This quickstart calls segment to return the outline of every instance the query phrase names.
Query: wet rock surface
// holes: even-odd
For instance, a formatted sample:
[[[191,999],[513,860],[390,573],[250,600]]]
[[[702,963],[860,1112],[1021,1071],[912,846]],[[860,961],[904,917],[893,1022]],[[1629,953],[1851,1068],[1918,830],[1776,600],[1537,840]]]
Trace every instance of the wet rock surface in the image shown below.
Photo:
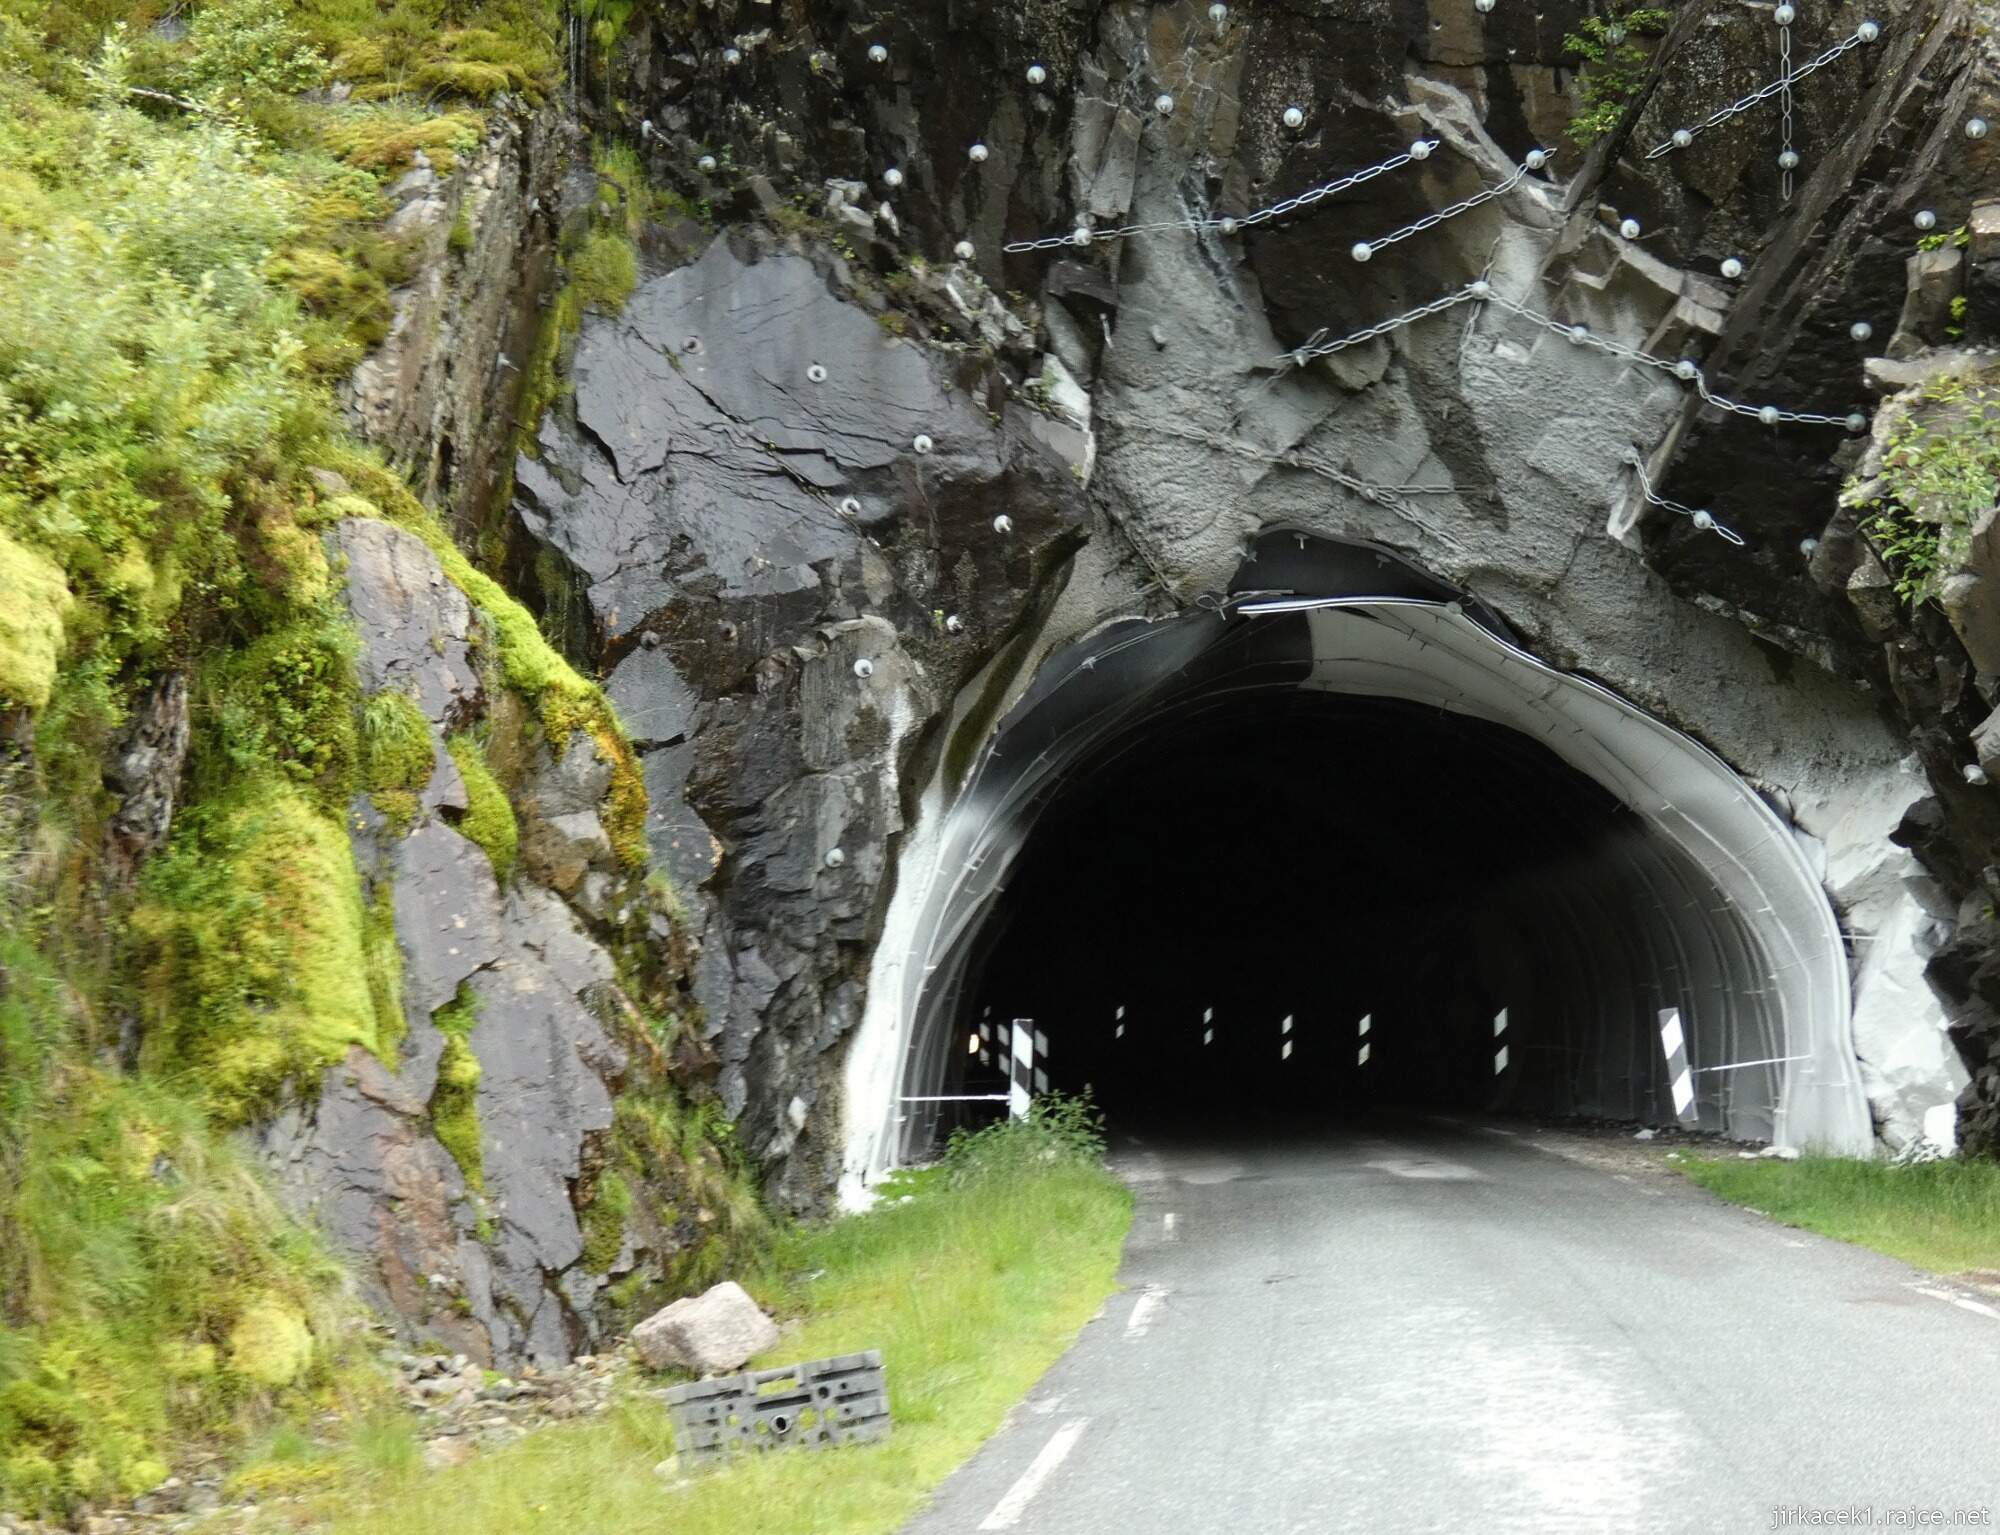
[[[574,415],[544,424],[541,459],[520,464],[520,522],[579,571],[607,665],[632,666],[655,637],[699,704],[669,688],[664,741],[647,755],[655,850],[700,897],[702,998],[726,1096],[790,1200],[825,1187],[820,1098],[864,978],[836,956],[872,943],[911,795],[942,786],[1038,658],[1112,612],[1165,613],[1224,587],[1258,532],[1276,526],[1378,541],[1490,600],[1544,659],[1586,671],[1714,747],[1793,815],[1868,945],[1857,945],[1864,1062],[1885,1135],[1905,1140],[1962,1082],[1927,968],[1980,859],[1937,860],[1931,847],[1984,836],[1970,821],[1904,851],[1886,837],[1939,771],[1922,722],[1969,666],[1939,626],[1883,666],[1876,649],[1908,624],[1890,576],[1828,513],[1861,448],[1839,425],[1778,425],[1707,406],[1668,368],[1640,368],[1569,331],[1662,359],[1699,358],[1714,393],[1842,417],[1869,404],[1855,317],[1920,350],[1950,318],[1954,263],[1913,249],[1912,207],[1960,207],[1979,171],[1949,140],[1982,78],[1962,5],[1916,3],[1796,90],[1794,131],[1805,165],[1786,201],[1768,113],[1744,113],[1659,159],[1648,148],[1778,72],[1769,18],[1687,7],[1648,51],[1625,122],[1586,152],[1562,137],[1578,98],[1562,38],[1582,12],[1457,18],[1366,7],[1335,26],[1301,13],[1107,3],[1055,14],[1005,6],[972,18],[917,0],[851,18],[814,7],[750,34],[726,7],[696,48],[640,28],[620,55],[621,78],[666,182],[726,142],[732,167],[688,184],[739,219],[692,265],[651,278],[622,317],[585,328]],[[799,659],[866,614],[912,663],[888,756],[894,798],[823,785],[827,689]],[[1009,440],[1066,465],[1081,502],[1067,522],[1029,522]],[[1484,277],[1496,294],[1301,365],[1296,347],[1371,326]],[[1269,221],[1249,214],[1400,153],[1419,137],[1438,143],[1427,157]],[[1155,233],[1007,254],[1001,245],[1074,227],[1154,224]],[[1049,583],[988,557],[998,517],[1060,575]],[[1348,251],[1510,181],[1512,187],[1357,262]],[[1848,35],[1859,15],[1818,18],[1800,56]],[[698,62],[728,38],[745,58],[725,80]],[[829,857],[860,901],[830,913]],[[861,835],[831,829],[828,806],[859,807]],[[1909,712],[1894,730],[1857,680]],[[1739,546],[1695,526],[1687,507],[1743,536]],[[910,404],[926,417],[931,454],[915,451]],[[1965,634],[1986,603],[1960,583]],[[1542,171],[1516,169],[1538,143],[1555,153]],[[939,654],[939,619],[970,644]],[[918,359],[954,387],[924,393]],[[636,669],[627,696],[657,696]]]

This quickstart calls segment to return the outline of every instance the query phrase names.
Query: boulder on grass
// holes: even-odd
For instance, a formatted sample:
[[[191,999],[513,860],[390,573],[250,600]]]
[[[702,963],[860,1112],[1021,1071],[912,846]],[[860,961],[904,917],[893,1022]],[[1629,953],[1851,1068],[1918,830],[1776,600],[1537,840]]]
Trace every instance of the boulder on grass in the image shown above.
[[[754,1355],[777,1345],[779,1329],[738,1284],[725,1280],[698,1297],[683,1298],[663,1308],[634,1329],[631,1340],[644,1363],[653,1370],[680,1368],[705,1376],[737,1371]]]

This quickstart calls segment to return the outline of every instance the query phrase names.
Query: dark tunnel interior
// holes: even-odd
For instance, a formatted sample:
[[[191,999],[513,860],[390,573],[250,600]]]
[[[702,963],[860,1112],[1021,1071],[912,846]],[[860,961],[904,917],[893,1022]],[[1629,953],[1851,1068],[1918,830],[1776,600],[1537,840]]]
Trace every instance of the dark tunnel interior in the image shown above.
[[[1605,924],[1576,912],[1624,885],[1643,829],[1632,812],[1533,739],[1500,725],[1399,701],[1292,690],[1239,696],[1146,730],[1072,776],[1036,825],[973,949],[947,1092],[1005,1090],[1007,1024],[1028,1018],[1047,1040],[1047,1085],[1071,1093],[1088,1087],[1115,1129],[1361,1115],[1380,1109],[1486,1109],[1588,1101],[1592,1087],[1562,1079],[1572,1069],[1606,1070],[1605,1042],[1578,1039],[1611,1016],[1628,1033],[1634,998],[1592,995],[1599,984],[1628,992],[1645,979],[1643,955],[1600,966]],[[994,1043],[975,1047],[982,1019]]]

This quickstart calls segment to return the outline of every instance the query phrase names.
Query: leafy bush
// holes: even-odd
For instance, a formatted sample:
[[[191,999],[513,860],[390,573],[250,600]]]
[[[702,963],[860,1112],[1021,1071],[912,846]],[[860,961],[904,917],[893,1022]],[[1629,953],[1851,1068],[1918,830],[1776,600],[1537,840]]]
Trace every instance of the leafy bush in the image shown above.
[[[1564,36],[1563,48],[1585,61],[1576,81],[1581,108],[1568,126],[1568,135],[1585,147],[1616,127],[1632,97],[1640,90],[1653,54],[1634,39],[1659,37],[1672,19],[1667,9],[1645,7],[1604,17],[1586,16],[1577,31]]]
[[[289,7],[281,0],[208,0],[196,14],[188,38],[193,55],[186,69],[189,88],[198,93],[252,98],[297,93],[323,84],[329,76],[327,61],[292,21]]]
[[[950,1139],[942,1162],[948,1182],[962,1184],[998,1177],[1011,1177],[1054,1166],[1094,1166],[1101,1162],[1105,1146],[1103,1116],[1086,1093],[1076,1097],[1052,1092],[1035,1098],[1025,1119],[1004,1119],[976,1130],[957,1130]]]

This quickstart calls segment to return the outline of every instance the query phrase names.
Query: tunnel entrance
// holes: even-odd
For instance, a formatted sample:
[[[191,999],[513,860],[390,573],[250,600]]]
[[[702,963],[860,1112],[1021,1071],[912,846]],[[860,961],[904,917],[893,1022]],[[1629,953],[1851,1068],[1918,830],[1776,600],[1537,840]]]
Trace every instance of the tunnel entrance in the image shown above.
[[[995,1114],[1014,1019],[1045,1039],[1048,1085],[1093,1092],[1120,1119],[1214,1112],[1342,1114],[1377,1104],[1595,1114],[1865,1155],[1873,1133],[1851,1042],[1845,945],[1817,875],[1787,824],[1719,758],[1604,688],[1541,663],[1479,602],[1377,547],[1278,531],[1261,540],[1230,589],[1174,619],[1109,621],[1041,663],[957,783],[946,761],[908,839],[845,1076],[848,1198],[898,1161],[925,1155],[954,1124]],[[1670,1014],[1686,1047],[1662,1045]]]
[[[970,1047],[980,1018],[1031,1018],[1047,1040],[1046,1077],[1060,1091],[1090,1090],[1118,1126],[1197,1115],[1254,1119],[1271,1112],[1346,1115],[1384,1104],[1455,1108],[1594,1102],[1631,1116],[1643,1108],[1614,1083],[1573,1080],[1602,1059],[1578,1038],[1614,1026],[1645,1047],[1633,986],[1649,1001],[1660,988],[1626,933],[1592,924],[1577,908],[1612,903],[1646,858],[1643,823],[1610,794],[1531,739],[1502,726],[1400,701],[1293,692],[1236,700],[1166,726],[1078,775],[1037,825],[979,937],[958,1022]],[[968,1048],[962,1080],[974,1086],[998,1079]]]

